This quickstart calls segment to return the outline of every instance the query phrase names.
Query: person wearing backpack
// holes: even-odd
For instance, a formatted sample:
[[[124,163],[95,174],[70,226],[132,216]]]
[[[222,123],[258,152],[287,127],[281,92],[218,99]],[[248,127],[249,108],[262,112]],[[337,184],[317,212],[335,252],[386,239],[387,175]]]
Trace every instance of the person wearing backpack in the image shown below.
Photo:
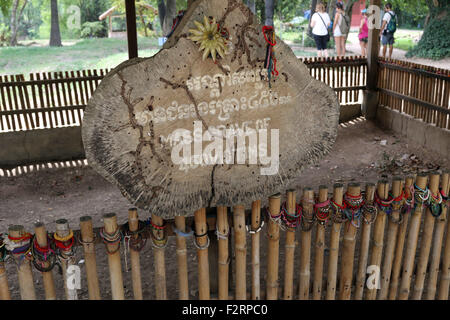
[[[381,41],[383,46],[382,51],[382,55],[385,59],[387,50],[387,46],[389,46],[389,58],[393,57],[392,56],[394,40],[394,34],[397,28],[397,17],[395,13],[392,9],[392,4],[388,2],[385,6],[385,13],[383,19],[382,26],[380,30]]]
[[[350,26],[349,18],[345,14],[344,8],[342,3],[338,2],[336,5],[336,13],[333,25],[333,33],[335,41],[337,56],[345,56],[346,51],[345,47],[345,43]]]

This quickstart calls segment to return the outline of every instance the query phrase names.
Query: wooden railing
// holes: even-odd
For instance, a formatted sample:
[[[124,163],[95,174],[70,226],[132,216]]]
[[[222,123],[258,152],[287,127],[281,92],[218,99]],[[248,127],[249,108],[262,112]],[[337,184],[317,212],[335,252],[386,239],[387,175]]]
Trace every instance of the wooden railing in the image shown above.
[[[27,80],[24,75],[0,76],[0,133],[4,132],[73,126],[80,126],[83,116],[83,111],[89,99],[100,82],[109,70],[104,68],[96,70],[90,70],[40,73],[30,74]],[[361,105],[362,99],[362,91],[365,87],[366,80],[367,64],[365,58],[359,57],[348,57],[339,61],[334,58],[325,59],[315,58],[305,58],[301,59],[309,69],[312,76],[332,87],[336,91],[341,105]]]
[[[379,96],[379,104],[409,115],[441,128],[450,129],[450,70],[431,67],[398,60],[385,59],[379,58],[379,65],[378,86]]]
[[[10,75],[0,76],[0,132],[4,132],[73,126],[79,126],[82,120],[84,108],[101,80],[109,70],[105,69],[91,70],[39,73],[30,74],[27,80],[24,75]]]
[[[325,83],[335,90],[338,96],[341,105],[361,104],[363,91],[366,87],[367,77],[367,58],[360,56],[349,56],[342,58],[332,57],[328,58],[308,57],[299,59],[309,68],[311,76]]]

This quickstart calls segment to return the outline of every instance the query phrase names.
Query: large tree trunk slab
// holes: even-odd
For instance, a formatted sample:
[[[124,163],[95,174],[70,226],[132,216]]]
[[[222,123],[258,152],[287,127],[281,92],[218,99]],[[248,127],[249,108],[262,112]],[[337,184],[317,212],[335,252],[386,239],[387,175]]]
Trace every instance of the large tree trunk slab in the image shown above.
[[[304,64],[298,60],[290,48],[278,38],[275,48],[279,76],[272,80],[270,89],[264,64],[266,45],[261,26],[255,23],[254,15],[238,0],[198,0],[191,6],[162,50],[152,57],[135,59],[122,63],[105,77],[89,101],[84,114],[82,133],[87,158],[91,166],[109,181],[117,186],[133,205],[168,219],[178,215],[190,216],[199,208],[214,206],[250,205],[253,200],[264,199],[278,192],[284,192],[305,166],[316,162],[331,150],[336,138],[339,116],[339,104],[334,91],[323,83],[312,78]],[[266,141],[259,134],[258,141],[267,142],[268,154],[275,154],[276,147],[271,143],[272,129],[279,129],[279,165],[274,173],[263,175],[261,169],[270,166],[259,161],[255,164],[220,163],[192,165],[182,165],[173,161],[172,152],[180,144],[174,133],[180,129],[194,131],[194,121],[203,133],[209,132],[216,143],[226,128],[268,129]],[[194,21],[203,22],[204,16],[215,18],[221,27],[226,28],[230,34],[228,54],[214,62],[211,57],[203,61],[199,45],[189,39],[189,30],[196,28]],[[204,151],[212,142],[205,142],[201,143]],[[225,139],[221,136],[221,140],[225,148]],[[236,160],[236,153],[231,157]]]

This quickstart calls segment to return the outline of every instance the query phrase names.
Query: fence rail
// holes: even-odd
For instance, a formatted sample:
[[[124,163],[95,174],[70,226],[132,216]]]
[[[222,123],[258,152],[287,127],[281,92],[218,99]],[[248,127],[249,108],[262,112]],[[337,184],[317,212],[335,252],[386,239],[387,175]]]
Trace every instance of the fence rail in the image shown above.
[[[38,73],[30,74],[27,81],[23,74],[0,76],[0,132],[6,132],[72,126],[79,126],[82,121],[84,108],[98,85],[109,70],[104,68],[96,70],[90,70]],[[361,104],[362,96],[362,91],[365,87],[367,67],[366,59],[361,57],[349,57],[340,61],[333,58],[326,59],[312,58],[301,59],[308,67],[312,76],[321,81],[331,86],[337,93],[340,103],[344,105]]]
[[[379,103],[382,105],[422,120],[427,123],[433,124],[440,128],[450,129],[450,70],[441,69],[412,63],[404,61],[379,58],[379,65],[380,69],[378,79]]]
[[[211,208],[197,210],[193,217],[180,217],[165,221],[153,213],[147,220],[139,220],[137,209],[129,209],[127,223],[119,224],[115,214],[103,215],[103,226],[94,228],[92,217],[80,217],[80,230],[72,230],[65,219],[56,219],[56,230],[48,233],[42,223],[35,224],[34,235],[27,233],[23,226],[9,226],[7,234],[0,235],[0,300],[19,296],[23,299],[34,299],[45,294],[46,299],[77,299],[77,291],[69,288],[55,290],[61,276],[53,271],[57,262],[61,262],[62,278],[71,281],[66,271],[70,265],[77,265],[79,259],[84,259],[86,273],[82,277],[82,288],[87,285],[90,299],[105,298],[105,292],[100,292],[99,281],[105,290],[104,272],[97,272],[96,246],[105,247],[105,251],[97,251],[108,257],[109,274],[113,299],[125,299],[124,286],[131,287],[124,281],[122,260],[131,262],[133,296],[127,298],[143,299],[143,287],[140,275],[141,263],[150,258],[146,247],[152,247],[155,271],[153,282],[157,299],[189,299],[193,288],[198,289],[198,299],[244,299],[356,300],[437,299],[448,300],[450,279],[450,225],[448,217],[450,174],[429,173],[403,179],[381,180],[376,184],[349,183],[345,191],[343,184],[335,184],[332,191],[322,185],[318,191],[306,187],[299,198],[295,190],[288,191],[285,196],[277,195],[270,197],[266,208],[261,208],[261,201],[255,201],[250,209],[242,206]],[[196,284],[188,274],[187,255],[192,250],[197,254],[198,274]],[[34,286],[36,276],[43,277],[44,288],[38,290]],[[173,274],[176,266],[178,277],[166,277],[167,265]],[[165,265],[169,256],[177,257],[176,263]],[[229,286],[229,267],[232,271],[234,286]],[[167,246],[169,238],[176,238],[176,246]],[[14,272],[18,272],[18,285],[10,283],[17,278]],[[168,286],[178,289],[168,294]],[[293,272],[297,262],[300,272]],[[9,263],[19,268],[7,268]],[[215,290],[209,284],[216,281]],[[40,272],[33,274],[32,267]],[[82,247],[76,253],[74,247]]]
[[[73,126],[79,126],[82,120],[84,107],[99,83],[109,70],[104,68],[96,70],[90,70],[37,73],[29,74],[28,80],[21,74],[0,76],[0,132],[4,132]]]

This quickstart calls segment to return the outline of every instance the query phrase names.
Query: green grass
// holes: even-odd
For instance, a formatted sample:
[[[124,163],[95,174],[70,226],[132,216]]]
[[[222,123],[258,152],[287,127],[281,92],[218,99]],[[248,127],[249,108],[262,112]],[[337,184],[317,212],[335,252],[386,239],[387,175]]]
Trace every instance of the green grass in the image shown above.
[[[280,34],[280,38],[284,41],[290,41],[294,43],[302,43],[302,32],[300,31],[296,32],[290,31],[288,32],[284,32]]]
[[[395,48],[407,51],[414,47],[414,41],[411,39],[399,38],[401,39],[395,39],[394,45],[394,49]]]
[[[5,47],[0,48],[0,75],[11,74],[26,74],[36,72],[44,72],[74,70],[105,68],[113,68],[122,62],[128,59],[127,39],[112,39],[102,38],[100,39],[85,39],[77,42],[73,45],[69,45],[61,47],[50,47],[46,46],[36,47]],[[138,42],[139,46],[139,57],[148,57],[154,55],[158,50],[158,41],[154,38],[139,38]]]

